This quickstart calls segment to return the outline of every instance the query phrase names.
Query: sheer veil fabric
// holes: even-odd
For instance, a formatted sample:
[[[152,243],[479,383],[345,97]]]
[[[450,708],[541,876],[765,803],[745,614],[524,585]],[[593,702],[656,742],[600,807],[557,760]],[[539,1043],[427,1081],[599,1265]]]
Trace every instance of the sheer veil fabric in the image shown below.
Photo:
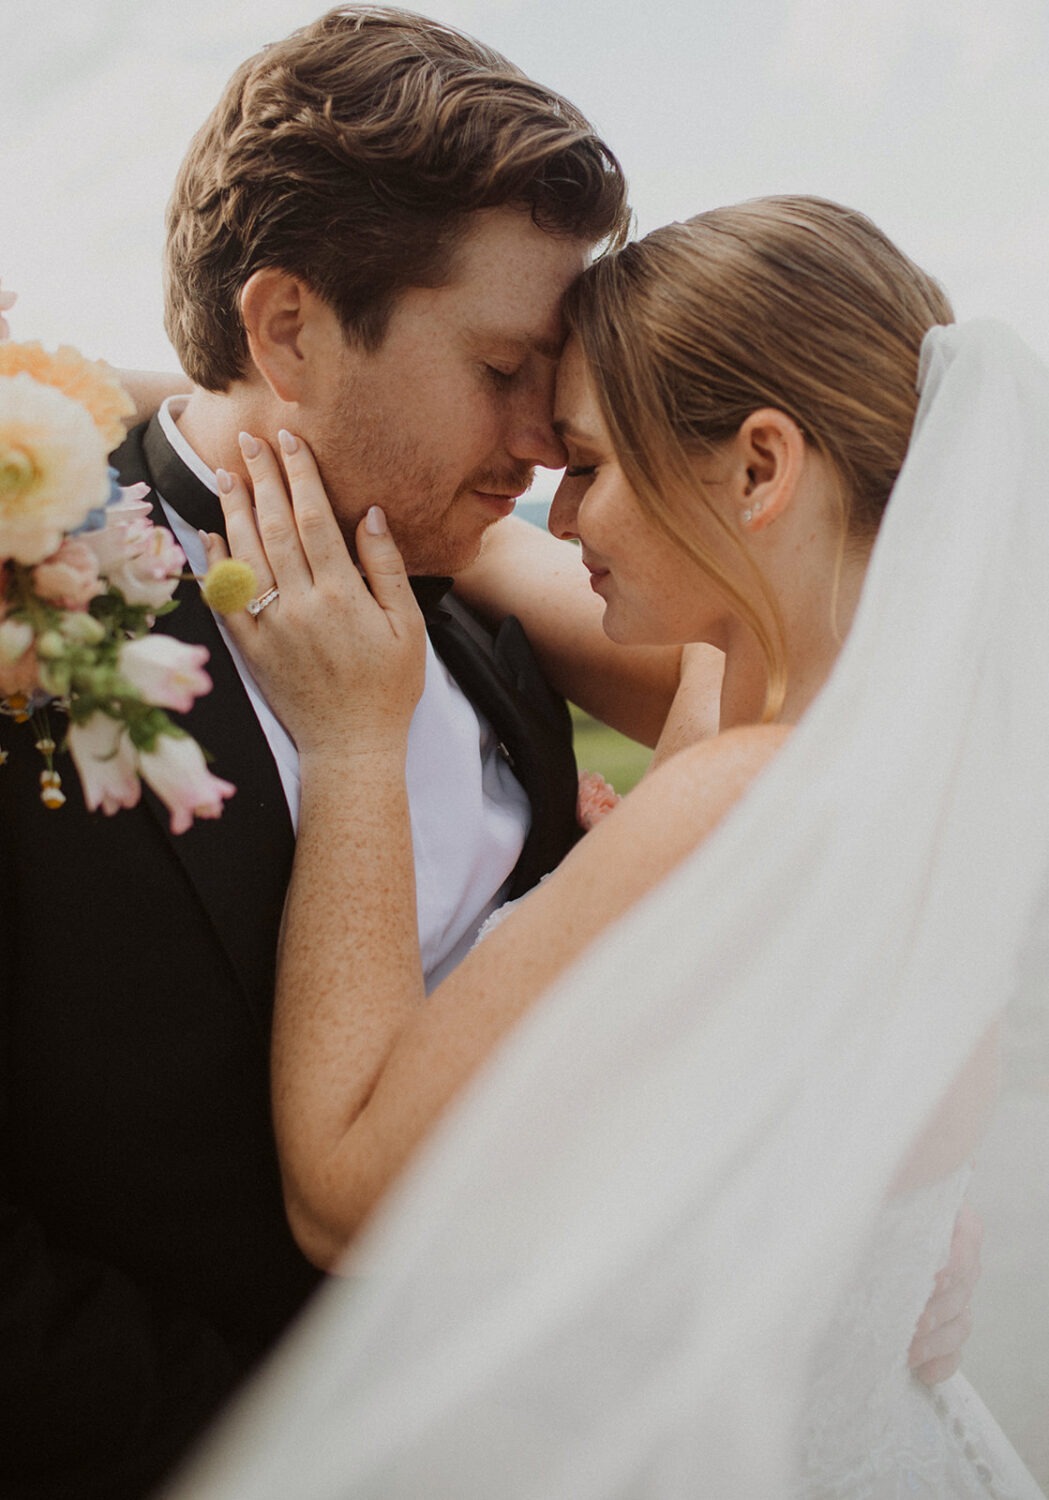
[[[174,1492],[181,1500],[418,1500],[612,1500],[770,1497],[788,1492],[812,1355],[898,1170],[969,1054],[1007,1002],[1017,1001],[1025,1094],[1015,1117],[1045,1131],[1049,885],[1049,669],[1049,375],[1015,335],[993,323],[935,328],[924,341],[916,431],[881,530],[854,625],[831,679],[784,751],[709,841],[567,975],[523,1023],[441,1125],[346,1264],[347,1279],[324,1295]],[[1023,1178],[1024,1143],[998,1143],[1029,1219],[1036,1183]],[[1045,1261],[1049,1221],[1026,1225],[1032,1267]],[[1047,1307],[1019,1305],[1017,1318],[1044,1344]],[[1029,1289],[1009,1238],[1016,1298]],[[993,1261],[998,1226],[990,1221],[986,1255]]]

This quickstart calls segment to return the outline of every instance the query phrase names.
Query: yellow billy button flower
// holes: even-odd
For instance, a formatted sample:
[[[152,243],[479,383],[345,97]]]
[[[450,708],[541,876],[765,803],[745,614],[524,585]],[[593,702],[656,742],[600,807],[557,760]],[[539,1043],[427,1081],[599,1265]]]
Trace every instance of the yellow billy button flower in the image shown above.
[[[258,582],[253,569],[248,563],[232,559],[227,559],[214,564],[209,570],[201,584],[201,593],[205,603],[217,613],[225,615],[234,613],[245,608],[258,592]]]

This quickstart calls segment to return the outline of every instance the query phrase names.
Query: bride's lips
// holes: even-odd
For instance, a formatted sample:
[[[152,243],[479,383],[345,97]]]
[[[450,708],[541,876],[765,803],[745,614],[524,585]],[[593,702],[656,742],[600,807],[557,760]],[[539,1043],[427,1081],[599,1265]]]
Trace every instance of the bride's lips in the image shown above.
[[[595,592],[599,592],[604,579],[608,577],[610,573],[609,569],[596,566],[590,562],[589,563],[584,556],[583,561],[584,566],[590,575],[590,586]]]

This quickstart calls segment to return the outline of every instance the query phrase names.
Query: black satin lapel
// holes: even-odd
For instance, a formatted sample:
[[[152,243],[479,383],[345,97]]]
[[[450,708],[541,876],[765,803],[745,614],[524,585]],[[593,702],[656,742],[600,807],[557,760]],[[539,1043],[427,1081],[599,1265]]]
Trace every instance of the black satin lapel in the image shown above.
[[[142,451],[150,482],[178,512],[180,516],[195,528],[225,535],[225,522],[218,496],[189,469],[171,446],[158,420],[155,416],[144,429],[142,437]]]
[[[211,692],[197,700],[189,714],[172,716],[211,754],[210,770],[237,787],[218,820],[197,820],[184,834],[171,835],[167,809],[147,788],[144,799],[161,825],[173,853],[187,875],[250,1000],[266,1021],[272,999],[275,946],[294,849],[294,834],[279,774],[262,730],[210,610],[201,601],[197,582],[186,578],[175,593],[179,608],[159,620],[155,628],[183,641],[204,645],[210,653],[207,668],[213,684]],[[114,459],[125,483],[140,479],[152,484],[152,477],[143,455],[140,428]],[[156,524],[168,524],[154,492],[151,496]],[[165,497],[179,509],[179,498],[165,491]]]

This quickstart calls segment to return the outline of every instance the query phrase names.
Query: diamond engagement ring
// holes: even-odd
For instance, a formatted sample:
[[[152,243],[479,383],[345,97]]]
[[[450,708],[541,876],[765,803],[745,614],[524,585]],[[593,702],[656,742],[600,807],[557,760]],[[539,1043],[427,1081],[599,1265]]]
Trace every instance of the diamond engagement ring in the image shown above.
[[[261,594],[247,603],[246,609],[253,617],[257,616],[271,603],[279,597],[279,590],[275,584]]]

